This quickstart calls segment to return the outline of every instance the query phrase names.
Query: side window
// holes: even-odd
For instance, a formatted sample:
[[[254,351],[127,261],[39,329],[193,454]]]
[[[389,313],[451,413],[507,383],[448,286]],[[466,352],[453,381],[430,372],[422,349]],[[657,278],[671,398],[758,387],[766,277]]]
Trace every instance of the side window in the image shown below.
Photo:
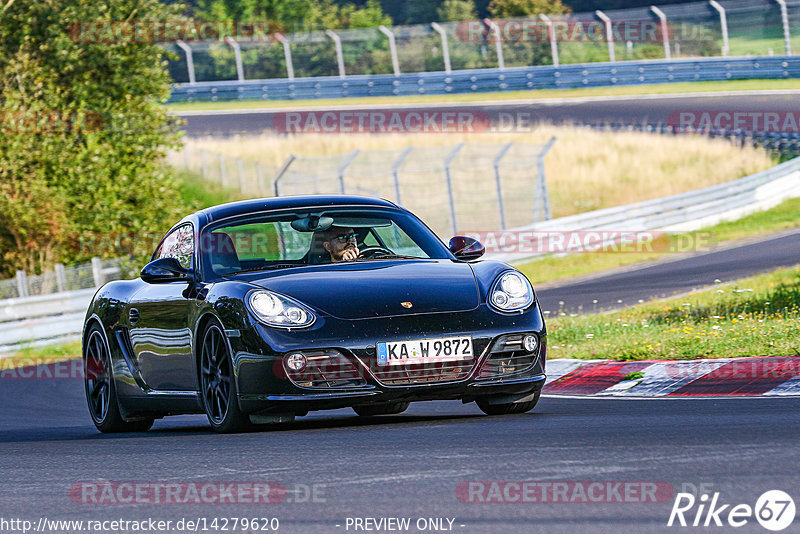
[[[166,237],[155,254],[155,259],[160,259],[170,257],[177,259],[184,268],[190,268],[193,266],[194,244],[194,235],[192,226],[188,224],[176,229]]]

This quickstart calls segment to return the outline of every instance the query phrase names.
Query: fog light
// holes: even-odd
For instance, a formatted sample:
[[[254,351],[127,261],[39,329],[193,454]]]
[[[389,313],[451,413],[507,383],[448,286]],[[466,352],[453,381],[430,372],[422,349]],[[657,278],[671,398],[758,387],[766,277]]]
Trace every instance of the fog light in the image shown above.
[[[523,339],[523,345],[524,349],[528,352],[534,352],[537,348],[538,342],[536,336],[532,335],[526,335]]]
[[[300,353],[294,353],[286,356],[286,364],[289,369],[293,371],[298,372],[302,371],[306,367],[307,361],[306,357]]]

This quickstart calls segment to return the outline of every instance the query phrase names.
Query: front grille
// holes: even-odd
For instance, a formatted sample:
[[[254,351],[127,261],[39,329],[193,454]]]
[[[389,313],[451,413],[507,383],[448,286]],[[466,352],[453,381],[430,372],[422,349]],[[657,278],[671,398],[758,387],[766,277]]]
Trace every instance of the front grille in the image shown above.
[[[307,359],[306,367],[300,371],[293,371],[284,365],[287,375],[296,386],[307,388],[316,389],[355,388],[367,385],[366,381],[355,364],[337,350],[329,349],[330,350],[300,351]]]
[[[415,384],[438,383],[452,382],[466,379],[470,374],[475,363],[476,359],[465,359],[449,362],[443,362],[424,364],[410,364],[387,366],[378,366],[376,356],[367,357],[359,357],[359,359],[370,371],[381,384],[395,386]]]
[[[488,357],[482,366],[477,379],[502,378],[524,373],[532,368],[536,362],[538,355],[538,345],[536,351],[532,353],[525,351],[522,345],[523,334],[514,334],[500,337],[492,346]]]

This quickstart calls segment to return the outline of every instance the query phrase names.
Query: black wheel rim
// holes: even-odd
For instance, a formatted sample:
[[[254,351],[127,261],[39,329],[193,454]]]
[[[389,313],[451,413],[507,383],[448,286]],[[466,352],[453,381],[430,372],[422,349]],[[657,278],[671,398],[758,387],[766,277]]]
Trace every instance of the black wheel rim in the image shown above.
[[[224,420],[228,410],[231,379],[230,365],[225,341],[219,328],[212,326],[207,331],[203,342],[201,356],[201,384],[206,412],[213,423],[220,424]]]
[[[101,423],[105,420],[108,413],[111,391],[111,376],[108,352],[100,332],[94,331],[90,336],[87,344],[85,366],[85,377],[86,393],[90,411],[93,418],[96,422]]]

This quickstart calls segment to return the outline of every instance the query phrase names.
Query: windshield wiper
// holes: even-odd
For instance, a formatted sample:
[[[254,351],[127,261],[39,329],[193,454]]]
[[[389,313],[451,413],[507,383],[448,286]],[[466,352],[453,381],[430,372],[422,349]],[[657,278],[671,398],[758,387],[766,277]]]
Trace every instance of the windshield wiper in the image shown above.
[[[306,264],[290,264],[274,264],[253,268],[245,269],[226,274],[228,276],[245,273],[263,271],[280,269],[287,268],[300,267]]]
[[[424,259],[419,257],[397,254],[381,254],[379,255],[375,255],[368,258],[360,258],[359,261],[367,261],[377,259]]]

